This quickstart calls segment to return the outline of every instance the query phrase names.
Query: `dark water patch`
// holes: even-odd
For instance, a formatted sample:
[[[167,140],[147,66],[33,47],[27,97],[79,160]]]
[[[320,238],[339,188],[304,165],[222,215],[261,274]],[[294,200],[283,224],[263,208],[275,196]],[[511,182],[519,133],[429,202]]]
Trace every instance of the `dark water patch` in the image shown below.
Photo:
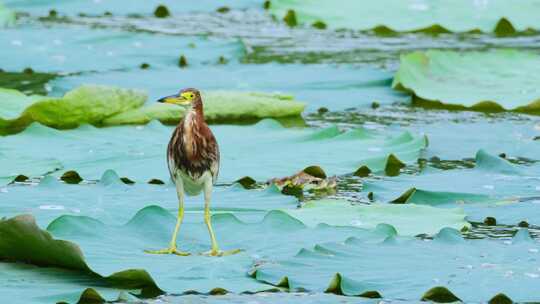
[[[424,168],[428,166],[439,169],[443,170],[447,170],[466,169],[474,168],[475,164],[475,158],[467,158],[460,160],[442,160],[435,156],[428,159],[422,158],[418,159],[418,163],[420,168]]]
[[[491,225],[491,223],[475,222],[471,222],[471,229],[462,233],[465,239],[485,239],[485,238],[506,240],[510,241],[518,231],[522,228],[527,228],[532,238],[536,239],[540,238],[540,226],[532,225],[528,225],[525,227],[524,223],[516,223],[515,225],[499,224]]]
[[[57,77],[57,74],[36,72],[31,69],[32,68],[28,68],[21,72],[8,72],[0,70],[0,87],[18,90],[28,95],[45,95],[51,90],[47,88],[47,83]]]
[[[355,202],[362,203],[370,203],[369,199],[367,199],[367,194],[363,192],[362,179],[358,177],[352,176],[345,176],[338,178],[338,182],[336,190],[336,193],[329,197],[339,199],[344,199]]]
[[[434,124],[443,122],[452,123],[471,123],[483,121],[491,122],[504,121],[512,122],[515,121],[527,121],[534,122],[539,120],[532,116],[513,113],[483,113],[464,111],[440,110],[429,110],[421,108],[413,107],[405,103],[396,103],[391,105],[381,106],[373,108],[351,108],[340,111],[321,111],[304,114],[305,119],[309,126],[322,126],[330,124],[337,124],[344,127],[355,127],[360,125],[389,126],[408,126],[422,124]]]
[[[525,157],[513,156],[507,157],[509,156],[503,155],[498,155],[513,164],[520,165],[532,165],[538,162],[540,161],[538,160],[537,160]]]

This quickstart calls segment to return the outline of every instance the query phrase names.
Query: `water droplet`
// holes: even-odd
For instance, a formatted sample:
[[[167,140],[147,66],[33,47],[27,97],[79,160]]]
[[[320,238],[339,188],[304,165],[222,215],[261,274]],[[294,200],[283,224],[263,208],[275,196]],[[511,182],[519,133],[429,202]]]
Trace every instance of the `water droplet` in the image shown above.
[[[349,223],[353,226],[362,226],[363,223],[359,220],[357,219],[353,220]]]
[[[60,205],[41,205],[40,204],[39,209],[44,210],[64,210],[65,208],[64,206]]]

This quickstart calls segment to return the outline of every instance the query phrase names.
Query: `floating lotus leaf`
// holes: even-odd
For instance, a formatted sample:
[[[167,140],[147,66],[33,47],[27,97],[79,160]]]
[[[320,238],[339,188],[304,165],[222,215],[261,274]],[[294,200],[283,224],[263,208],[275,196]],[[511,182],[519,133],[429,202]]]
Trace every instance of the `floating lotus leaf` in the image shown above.
[[[377,200],[403,204],[427,205],[445,208],[461,206],[471,220],[481,221],[488,216],[494,217],[502,224],[517,224],[523,220],[531,224],[540,224],[540,214],[537,210],[539,171],[539,164],[527,165],[515,165],[500,157],[491,155],[481,149],[476,155],[474,168],[468,169],[440,170],[428,167],[421,174],[413,176],[405,175],[383,181],[371,182],[364,183],[364,191],[373,191]]]
[[[33,265],[21,263],[2,262],[0,265],[0,272],[3,279],[8,277],[9,283],[0,285],[1,299],[5,300],[9,299],[9,303],[17,304],[40,303],[55,303],[61,300],[71,303],[77,303],[80,298],[83,291],[89,286],[98,291],[100,295],[111,301],[117,299],[119,294],[119,290],[109,287],[105,287],[103,280],[87,274],[71,270],[49,267],[41,267]],[[133,292],[139,292],[136,290],[127,290]],[[21,290],[26,290],[29,292],[21,292]]]
[[[137,77],[133,77],[133,71],[112,71],[105,73],[88,73],[60,78],[50,83],[54,92],[63,92],[86,83],[93,83],[106,85],[112,83],[123,87],[144,89],[148,92],[150,102],[175,92],[187,86],[195,87],[203,91],[225,90],[261,92],[283,92],[294,95],[297,99],[308,102],[307,110],[312,112],[322,107],[335,111],[356,107],[369,107],[375,101],[382,105],[386,105],[398,102],[410,102],[410,95],[391,89],[392,73],[384,70],[372,68],[360,68],[344,66],[335,66],[324,64],[309,65],[295,64],[272,64],[231,64],[224,66],[209,65],[193,67],[182,69],[175,67],[147,70],[137,73]]]
[[[518,31],[523,31],[540,28],[540,22],[527,12],[537,10],[540,5],[540,1],[534,0],[522,1],[518,7],[504,0],[495,0],[487,2],[460,0],[414,1],[387,0],[367,3],[353,0],[340,0],[336,1],[328,0],[272,0],[270,6],[270,12],[281,19],[288,15],[289,25],[293,17],[298,23],[310,25],[320,22],[331,28],[347,28],[357,30],[373,30],[377,33],[385,34],[399,32],[419,32],[436,33],[480,31],[485,32],[495,32],[499,34],[512,34]]]
[[[328,240],[343,240],[352,236],[368,240],[378,241],[397,234],[396,230],[388,225],[380,225],[374,230],[357,228],[357,223],[338,222],[340,227],[317,223],[330,222],[308,208],[306,213],[295,212],[297,204],[293,197],[281,195],[274,187],[264,190],[243,190],[240,186],[216,187],[212,205],[214,211],[213,222],[222,248],[241,248],[247,251],[237,255],[215,259],[195,255],[190,257],[156,256],[143,253],[144,249],[158,248],[167,245],[174,225],[177,203],[175,187],[170,184],[160,186],[137,183],[128,186],[112,171],[106,171],[96,184],[64,184],[49,175],[35,187],[11,185],[0,192],[0,216],[9,217],[23,213],[30,213],[34,215],[15,216],[0,223],[0,258],[56,268],[21,267],[13,265],[2,266],[8,276],[23,278],[13,286],[26,286],[25,280],[40,272],[39,281],[48,277],[51,287],[26,295],[21,301],[29,299],[37,303],[72,299],[87,287],[95,288],[105,299],[114,300],[119,290],[125,289],[151,296],[161,292],[178,293],[193,290],[200,292],[217,292],[222,289],[235,292],[267,290],[275,287],[254,280],[246,274],[254,265],[286,258],[304,247]],[[202,198],[186,200],[186,217],[179,240],[180,248],[194,252],[207,251],[209,244],[207,232],[202,220],[203,206]],[[370,217],[369,228],[375,227],[377,219],[395,222],[394,210],[412,210],[401,214],[409,214],[429,208],[404,205],[386,209],[368,208],[362,210],[361,220]],[[432,219],[439,227],[456,226],[459,215],[453,211],[433,209],[438,213],[431,212]],[[407,230],[430,234],[431,229],[418,220],[409,221]],[[39,229],[38,225],[47,227],[46,231]],[[62,269],[71,269],[67,276]],[[165,208],[148,204],[159,204]]]
[[[424,157],[428,159],[435,156],[442,160],[459,160],[472,158],[478,150],[482,149],[496,155],[504,153],[508,158],[519,157],[535,160],[540,154],[540,140],[534,140],[535,136],[540,136],[540,124],[536,124],[536,117],[520,115],[518,119],[471,119],[459,119],[455,121],[450,121],[444,118],[437,122],[420,123],[410,126],[410,132],[424,132],[428,135],[430,144]],[[476,117],[475,113],[454,112],[453,114]]]
[[[85,123],[98,124],[108,117],[121,112],[141,106],[146,101],[146,96],[143,92],[110,87],[86,85],[66,93],[63,98],[55,98],[31,96],[26,96],[14,90],[4,90],[0,91],[1,96],[0,103],[2,110],[0,118],[0,133],[14,132],[19,131],[35,121],[57,128],[72,128]]]
[[[0,95],[4,98],[17,98],[11,95],[20,95],[20,100],[26,99],[24,95],[15,93],[14,91],[4,90],[7,89],[11,89],[19,91],[29,95],[35,94],[39,94],[43,95],[47,94],[47,83],[51,80],[58,76],[52,73],[28,72],[28,70],[25,72],[10,72],[0,71],[0,88],[5,88],[0,90]],[[5,109],[7,113],[7,109]]]
[[[232,121],[237,122],[258,120],[271,117],[275,118],[294,117],[299,118],[304,109],[305,105],[294,100],[293,96],[288,96],[276,94],[224,91],[210,91],[202,94],[205,110],[205,119],[209,122],[217,122]],[[184,108],[172,105],[156,103],[147,106],[135,109],[118,114],[104,120],[102,124],[109,125],[134,124],[145,124],[155,119],[165,123],[177,123],[183,115]]]
[[[512,241],[510,245],[494,240],[464,240],[457,230],[446,228],[439,232],[432,241],[389,236],[385,240],[376,241],[353,237],[343,242],[330,242],[303,249],[288,259],[258,266],[252,275],[259,281],[277,286],[287,287],[292,290],[333,291],[337,290],[346,295],[363,295],[375,291],[385,298],[412,301],[419,300],[423,297],[442,300],[451,298],[450,293],[467,303],[487,301],[495,295],[502,292],[515,301],[532,301],[537,297],[534,293],[537,283],[538,271],[536,267],[539,244],[531,239],[527,230],[521,230]],[[481,286],[470,282],[482,281]],[[413,273],[415,280],[410,280]],[[443,286],[436,289],[431,287]]]
[[[183,115],[184,108],[178,106],[163,104],[157,104],[141,107],[147,99],[145,93],[139,91],[100,86],[93,86],[85,85],[67,93],[63,98],[52,98],[37,96],[27,96],[15,90],[0,89],[0,133],[13,133],[21,130],[34,121],[56,128],[72,128],[85,123],[97,125],[143,124],[155,119],[170,123],[178,122]],[[249,92],[213,91],[204,94],[205,98],[206,110],[205,116],[209,122],[233,121],[237,122],[259,120],[263,118],[293,118],[301,120],[300,116],[304,108],[304,104],[296,101],[292,97],[284,95]]]
[[[34,176],[40,176],[44,174],[62,169],[63,165],[57,160],[53,158],[41,157],[25,158],[27,157],[8,158],[7,156],[0,152],[0,186],[10,183],[19,175]]]
[[[495,112],[509,110],[533,114],[540,114],[540,92],[537,85],[540,80],[535,72],[540,60],[536,54],[512,50],[501,50],[486,52],[476,52],[462,53],[447,51],[433,51],[415,52],[402,56],[400,67],[394,78],[393,87],[414,93],[413,103],[419,105],[430,107],[456,109],[466,109]]]
[[[290,175],[310,165],[320,165],[330,175],[348,173],[363,165],[368,166],[373,172],[382,172],[391,153],[406,163],[411,163],[416,161],[421,150],[426,147],[427,141],[425,137],[405,133],[390,135],[364,129],[357,129],[342,133],[336,126],[318,130],[308,129],[286,129],[274,120],[265,120],[253,126],[216,126],[212,128],[220,144],[222,165],[220,176],[222,181],[232,182],[247,175],[259,181],[265,181],[271,178]],[[154,178],[164,181],[169,180],[165,157],[166,147],[173,129],[155,122],[145,126],[134,127],[130,126],[103,128],[97,128],[86,125],[77,129],[61,131],[34,124],[19,134],[0,138],[0,150],[9,160],[50,158],[58,160],[63,166],[64,170],[76,170],[84,179],[97,180],[106,169],[113,169],[121,176],[140,182],[146,182]],[[32,172],[26,173],[22,171],[16,174],[35,176]],[[39,149],[41,153],[35,154],[34,149]],[[28,148],[21,150],[23,146]]]
[[[113,224],[126,222],[130,220],[136,210],[141,209],[150,204],[157,204],[172,211],[178,208],[175,186],[170,183],[163,185],[154,185],[143,183],[136,183],[132,185],[124,184],[115,172],[109,170],[103,174],[98,183],[94,184],[65,184],[51,176],[46,176],[36,187],[7,186],[0,194],[0,216],[12,217],[24,213],[29,213],[35,216],[39,225],[44,226],[61,215],[85,215],[96,219],[106,224]],[[256,221],[261,219],[264,214],[271,210],[297,207],[296,198],[282,195],[276,187],[270,187],[264,190],[247,191],[238,185],[228,187],[215,187],[213,194],[212,208],[214,213],[235,212],[236,216],[242,220],[249,221]],[[186,212],[197,217],[202,214],[204,207],[204,199],[200,196],[195,198],[189,196],[186,200]],[[130,212],[121,211],[124,209],[132,210]]]
[[[392,225],[400,235],[416,235],[424,233],[430,234],[434,234],[444,227],[450,227],[458,229],[466,229],[470,226],[465,220],[465,213],[459,209],[439,209],[428,206],[412,205],[405,206],[376,204],[377,205],[354,205],[347,201],[335,200],[308,201],[302,208],[285,210],[285,212],[298,219],[308,226],[315,226],[321,223],[338,226],[350,226],[371,229],[382,223]]]
[[[153,289],[176,293],[190,291],[209,292],[218,288],[233,292],[271,290],[273,286],[256,281],[247,274],[254,262],[260,263],[293,254],[303,246],[308,246],[329,238],[342,239],[352,236],[377,240],[383,238],[386,232],[370,231],[354,228],[335,228],[327,226],[308,228],[297,220],[280,211],[273,211],[267,214],[262,221],[249,224],[242,222],[231,214],[214,215],[213,220],[222,248],[242,247],[245,252],[232,256],[220,258],[212,258],[196,255],[187,257],[150,255],[143,252],[144,249],[155,248],[167,244],[175,221],[173,214],[157,206],[150,206],[141,210],[126,224],[120,226],[104,224],[98,220],[83,216],[61,216],[49,224],[46,231],[40,230],[32,221],[32,216],[21,216],[2,221],[0,228],[0,258],[31,263],[39,262],[39,265],[62,268],[66,265],[82,278],[81,284],[91,283],[121,289],[143,289],[143,293]],[[206,250],[208,246],[208,238],[206,228],[200,220],[194,223],[188,219],[183,226],[179,241],[183,249],[196,252]],[[55,284],[73,284],[72,278],[67,277],[64,283],[53,270],[48,274],[53,277]],[[73,254],[77,254],[80,267],[70,267]],[[50,238],[50,234],[58,238],[66,239],[72,242],[61,241]],[[61,247],[64,243],[74,247],[69,250]],[[79,246],[84,254],[84,259],[75,244]],[[38,246],[44,247],[41,251],[33,250]],[[86,265],[90,266],[91,272],[85,270]],[[65,299],[57,295],[56,301]],[[97,277],[91,273],[96,271]]]
[[[16,18],[15,13],[11,10],[7,8],[1,3],[0,4],[0,28],[3,27],[14,24],[16,20]]]

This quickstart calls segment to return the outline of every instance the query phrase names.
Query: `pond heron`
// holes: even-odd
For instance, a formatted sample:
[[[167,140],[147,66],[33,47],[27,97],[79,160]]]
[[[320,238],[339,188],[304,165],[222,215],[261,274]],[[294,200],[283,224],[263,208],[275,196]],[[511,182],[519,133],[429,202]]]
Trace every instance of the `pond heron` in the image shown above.
[[[179,205],[177,220],[169,247],[165,249],[145,252],[156,254],[173,254],[184,256],[191,254],[177,249],[177,238],[184,215],[184,194],[194,196],[203,192],[205,201],[204,220],[209,232],[211,241],[211,250],[202,254],[212,256],[219,256],[235,254],[242,251],[238,249],[225,251],[219,249],[211,222],[210,207],[212,188],[218,177],[220,161],[220,156],[218,144],[213,134],[204,119],[203,102],[199,91],[192,88],[182,89],[178,94],[160,98],[158,102],[178,105],[186,107],[184,118],[179,123],[173,133],[167,148],[167,159],[170,175],[176,186]]]

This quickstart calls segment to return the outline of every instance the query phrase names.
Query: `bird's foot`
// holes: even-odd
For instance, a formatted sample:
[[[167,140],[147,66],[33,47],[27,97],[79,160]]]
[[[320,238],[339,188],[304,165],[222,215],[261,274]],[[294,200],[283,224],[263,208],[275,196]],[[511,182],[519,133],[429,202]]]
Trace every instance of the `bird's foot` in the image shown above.
[[[212,249],[212,250],[205,252],[201,253],[201,255],[208,256],[217,257],[233,255],[239,253],[243,251],[242,249],[225,250],[225,251],[217,249]]]
[[[175,248],[177,247],[170,247],[165,249],[159,250],[146,250],[143,252],[150,254],[173,254],[181,256],[188,256],[192,253],[180,251]]]

